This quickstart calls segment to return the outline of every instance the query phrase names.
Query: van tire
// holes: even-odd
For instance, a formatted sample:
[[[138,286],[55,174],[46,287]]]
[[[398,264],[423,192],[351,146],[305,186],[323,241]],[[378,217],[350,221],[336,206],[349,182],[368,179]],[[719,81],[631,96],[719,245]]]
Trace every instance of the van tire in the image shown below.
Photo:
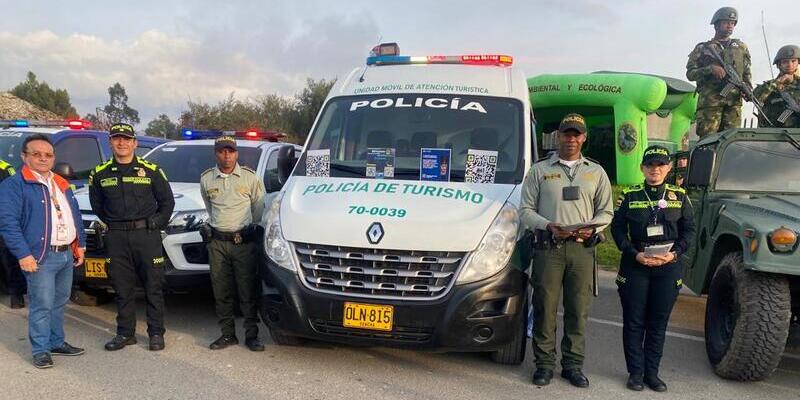
[[[113,300],[113,295],[106,290],[102,289],[90,289],[73,289],[70,296],[70,300],[74,303],[81,306],[94,307],[106,304]]]
[[[511,341],[499,350],[490,353],[491,360],[496,363],[506,365],[520,365],[524,360],[526,351],[527,339],[527,322],[528,308],[527,301],[525,301],[526,306],[523,309],[520,316],[519,328]]]
[[[777,368],[785,348],[789,332],[791,312],[791,298],[788,280],[783,276],[746,270],[743,265],[741,252],[734,252],[726,255],[719,264],[711,281],[706,308],[705,327],[705,334],[707,354],[716,374],[724,378],[741,381],[757,381],[765,379]]]

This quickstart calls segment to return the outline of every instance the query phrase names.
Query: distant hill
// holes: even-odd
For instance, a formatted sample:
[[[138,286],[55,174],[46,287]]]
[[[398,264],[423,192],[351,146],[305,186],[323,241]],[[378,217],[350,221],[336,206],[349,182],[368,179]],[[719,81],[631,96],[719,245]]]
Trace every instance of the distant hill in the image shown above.
[[[49,120],[63,119],[52,112],[40,108],[7,92],[0,92],[0,120],[9,119]]]

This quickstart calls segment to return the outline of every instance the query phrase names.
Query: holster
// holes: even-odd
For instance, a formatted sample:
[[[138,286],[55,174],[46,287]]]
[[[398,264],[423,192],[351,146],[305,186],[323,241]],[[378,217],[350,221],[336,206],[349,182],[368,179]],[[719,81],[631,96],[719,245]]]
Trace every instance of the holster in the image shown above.
[[[532,239],[532,248],[539,250],[544,250],[549,249],[554,247],[555,245],[551,231],[538,229],[533,232]]]

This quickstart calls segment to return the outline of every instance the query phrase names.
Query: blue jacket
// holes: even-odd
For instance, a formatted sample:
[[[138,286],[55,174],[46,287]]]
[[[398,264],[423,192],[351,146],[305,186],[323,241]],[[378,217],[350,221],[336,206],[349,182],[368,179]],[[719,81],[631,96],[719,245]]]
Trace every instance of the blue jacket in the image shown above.
[[[37,180],[34,173],[25,165],[20,173],[6,179],[0,185],[0,232],[9,250],[18,260],[31,255],[40,263],[44,257],[49,246],[52,233],[50,196],[48,187]],[[75,225],[77,236],[76,240],[72,242],[73,251],[78,247],[86,248],[86,237],[81,217],[79,206],[68,181],[54,173],[54,181],[56,185],[65,195],[68,200]]]

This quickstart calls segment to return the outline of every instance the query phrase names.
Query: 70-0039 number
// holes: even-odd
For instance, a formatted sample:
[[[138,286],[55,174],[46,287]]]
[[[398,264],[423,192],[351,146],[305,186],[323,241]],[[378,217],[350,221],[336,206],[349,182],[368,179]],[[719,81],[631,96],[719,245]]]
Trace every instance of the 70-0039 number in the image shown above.
[[[403,218],[407,215],[407,211],[404,209],[381,207],[371,207],[350,205],[348,213],[349,214],[381,216]]]

